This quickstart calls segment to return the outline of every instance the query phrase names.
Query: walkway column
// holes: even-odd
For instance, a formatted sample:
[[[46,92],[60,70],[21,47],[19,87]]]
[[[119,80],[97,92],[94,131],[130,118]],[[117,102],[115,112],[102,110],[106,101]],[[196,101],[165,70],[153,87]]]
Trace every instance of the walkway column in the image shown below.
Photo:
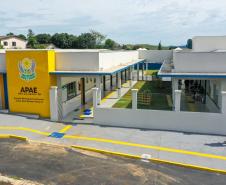
[[[142,80],[144,80],[144,61],[142,64]]]
[[[96,86],[98,89],[98,93],[97,98],[98,96],[97,100],[97,103],[100,104],[101,100],[101,76],[97,76],[96,79]]]
[[[173,104],[175,107],[175,90],[178,90],[178,79],[174,78],[172,78],[172,94]]]
[[[62,103],[63,105],[62,96],[62,85],[61,76],[57,76],[57,88],[58,86],[57,92],[58,106],[58,121],[61,121],[63,118],[63,108]]]
[[[110,90],[112,90],[113,84],[113,77],[114,76],[110,75]]]
[[[222,98],[220,99],[222,99],[221,112],[223,114],[226,116],[226,91],[222,91],[221,94],[222,94]]]
[[[148,80],[148,74],[147,76],[148,70],[148,63],[146,61],[145,65],[146,63],[145,71],[146,69],[146,80]]]
[[[93,91],[93,107],[94,109],[97,108],[98,102],[98,88],[94,88],[92,89]]]
[[[137,81],[139,81],[139,62],[137,65]]]
[[[131,89],[132,93],[132,109],[137,109],[137,99],[138,89]]]
[[[106,91],[106,76],[104,74],[103,79],[103,90]]]
[[[129,84],[130,82],[129,86],[130,84],[130,89],[132,87],[133,77],[132,67],[130,67],[129,73],[130,79]]]
[[[57,93],[58,87],[54,86],[52,86],[50,90],[50,117],[51,121],[58,121],[58,98]]]
[[[117,73],[118,79],[117,77],[118,80],[118,84],[117,82],[118,88],[118,98],[122,97],[121,96],[121,73],[119,73],[121,72]]]
[[[181,92],[183,91],[179,90],[175,90],[175,110],[176,112],[180,112],[181,102]]]

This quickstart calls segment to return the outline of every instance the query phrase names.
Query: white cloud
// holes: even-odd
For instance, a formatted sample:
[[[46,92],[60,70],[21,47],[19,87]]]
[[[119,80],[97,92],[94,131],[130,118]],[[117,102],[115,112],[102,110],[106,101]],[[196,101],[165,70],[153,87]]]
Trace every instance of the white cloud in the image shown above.
[[[161,39],[163,43],[170,44],[179,44],[185,42],[187,38],[197,35],[221,35],[226,33],[226,29],[225,25],[226,19],[226,1],[224,0],[162,0],[63,0],[19,0],[8,0],[1,3],[0,32],[2,34],[9,32],[20,32],[31,28],[36,32],[68,32],[76,34],[87,31],[92,28],[102,32],[120,42],[131,43],[156,43]]]

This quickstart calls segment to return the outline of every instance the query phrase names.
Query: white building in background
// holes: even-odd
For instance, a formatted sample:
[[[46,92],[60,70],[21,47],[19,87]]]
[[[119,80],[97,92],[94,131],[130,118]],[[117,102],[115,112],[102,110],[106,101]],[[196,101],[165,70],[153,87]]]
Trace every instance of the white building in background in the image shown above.
[[[27,41],[16,36],[0,36],[0,43],[3,47],[5,49],[25,49],[26,47]]]

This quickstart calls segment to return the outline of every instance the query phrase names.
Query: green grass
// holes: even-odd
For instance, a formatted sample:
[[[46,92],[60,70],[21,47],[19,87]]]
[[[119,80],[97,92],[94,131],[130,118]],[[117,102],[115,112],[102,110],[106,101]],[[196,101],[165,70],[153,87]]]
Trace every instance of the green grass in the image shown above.
[[[137,89],[139,89],[138,93],[141,93],[148,90],[151,94],[151,103],[148,105],[138,104],[138,109],[145,109],[164,110],[172,110],[172,108],[168,103],[167,99],[167,95],[170,96],[171,96],[171,82],[155,81],[149,81],[143,82],[145,81],[140,81],[132,88]],[[117,108],[131,108],[132,106],[132,104],[131,91],[129,91],[112,107]]]
[[[154,73],[160,71],[158,70],[147,70],[146,72],[145,70],[145,75],[147,75],[152,76],[153,74]]]

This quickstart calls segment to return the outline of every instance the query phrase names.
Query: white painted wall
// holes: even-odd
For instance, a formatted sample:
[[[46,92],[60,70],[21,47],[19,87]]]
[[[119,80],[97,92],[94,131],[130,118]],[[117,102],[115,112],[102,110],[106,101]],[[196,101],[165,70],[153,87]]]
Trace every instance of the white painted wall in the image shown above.
[[[126,64],[138,59],[138,51],[111,51],[109,52],[100,52],[99,54],[100,70],[107,69],[120,65]]]
[[[191,72],[206,73],[210,72],[217,73],[225,73],[226,71],[226,52],[188,52],[180,51],[182,52],[174,51],[173,54],[173,61],[175,69],[175,72],[183,72],[187,73]]]
[[[27,42],[22,40],[15,37],[11,37],[11,38],[2,39],[0,42],[1,42],[1,44],[4,48],[5,49],[26,49],[26,44]],[[16,42],[16,46],[14,46],[16,47],[12,46],[12,42]],[[8,46],[4,46],[4,42],[8,42]]]
[[[173,51],[171,50],[141,50],[137,51],[139,52],[139,58],[142,59],[146,59],[147,62],[152,63],[163,63],[165,59],[166,60],[171,60],[173,57]]]
[[[63,51],[61,50],[57,51],[56,49],[56,71],[80,71],[78,70],[85,71],[95,71],[99,70],[99,52],[91,52],[89,51],[85,52],[67,51]]]
[[[193,51],[198,52],[206,52],[213,51],[218,49],[219,50],[226,50],[226,36],[197,36],[192,39],[193,44]]]
[[[6,72],[6,58],[5,55],[6,57],[5,51],[0,51],[0,72]]]
[[[169,111],[147,110],[143,110],[139,109],[137,110],[127,109],[105,108],[96,108],[94,111],[94,123],[101,125],[111,126],[128,127],[146,129],[169,130],[174,131],[191,132],[195,133],[212,134],[226,135],[226,116],[222,114],[218,113],[213,113],[179,112]]]

